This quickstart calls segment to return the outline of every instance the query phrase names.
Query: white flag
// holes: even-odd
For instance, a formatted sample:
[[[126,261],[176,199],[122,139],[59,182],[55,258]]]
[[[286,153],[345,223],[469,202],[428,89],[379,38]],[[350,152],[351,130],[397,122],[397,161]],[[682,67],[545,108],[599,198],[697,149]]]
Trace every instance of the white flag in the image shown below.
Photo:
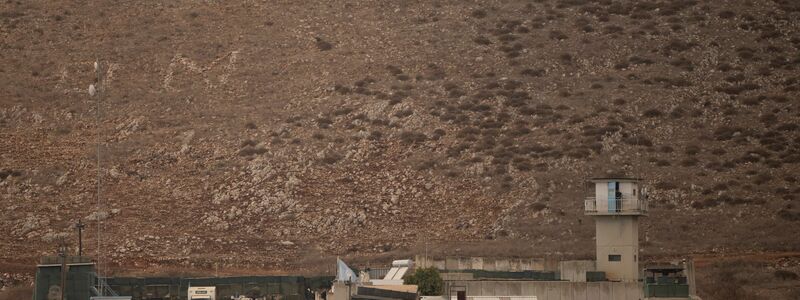
[[[343,282],[351,282],[353,283],[358,282],[358,276],[354,273],[352,269],[347,266],[341,259],[337,258],[337,270],[336,281]]]

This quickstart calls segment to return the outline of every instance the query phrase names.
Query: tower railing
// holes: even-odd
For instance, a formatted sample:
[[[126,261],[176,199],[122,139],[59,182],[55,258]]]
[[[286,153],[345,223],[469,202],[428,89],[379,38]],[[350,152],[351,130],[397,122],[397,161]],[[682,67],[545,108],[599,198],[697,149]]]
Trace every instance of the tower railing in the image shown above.
[[[646,199],[623,194],[622,196],[611,199],[603,198],[598,200],[602,202],[606,205],[598,205],[598,201],[596,197],[586,197],[584,202],[585,212],[586,214],[597,215],[612,215],[616,214],[625,215],[633,215],[646,214],[648,209],[648,204]]]

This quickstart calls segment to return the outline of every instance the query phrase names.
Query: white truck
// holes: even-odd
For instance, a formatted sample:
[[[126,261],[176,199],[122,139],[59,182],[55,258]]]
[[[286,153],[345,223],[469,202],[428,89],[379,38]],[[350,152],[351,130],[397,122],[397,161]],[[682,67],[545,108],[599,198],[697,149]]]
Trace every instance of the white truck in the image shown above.
[[[216,287],[188,287],[188,300],[216,300]]]

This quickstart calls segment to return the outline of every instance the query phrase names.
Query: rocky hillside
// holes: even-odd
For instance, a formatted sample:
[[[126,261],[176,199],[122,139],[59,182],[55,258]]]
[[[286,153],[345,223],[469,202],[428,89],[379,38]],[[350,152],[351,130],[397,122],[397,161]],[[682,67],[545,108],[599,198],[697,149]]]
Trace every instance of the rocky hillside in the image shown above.
[[[800,6],[794,1],[671,1],[544,0],[536,1],[328,1],[274,3],[263,1],[84,2],[66,1],[5,1],[0,4],[0,211],[0,260],[30,261],[55,249],[55,239],[75,236],[72,226],[79,218],[86,222],[87,252],[97,253],[97,220],[102,220],[102,252],[109,262],[135,266],[158,265],[295,268],[300,260],[335,255],[366,255],[420,249],[421,245],[496,240],[482,251],[491,256],[502,245],[533,245],[503,250],[506,255],[593,255],[593,222],[582,213],[587,177],[617,173],[645,178],[651,188],[651,211],[642,228],[643,254],[656,256],[800,250],[799,164],[800,160]],[[102,139],[102,206],[98,209],[96,195],[96,137]],[[100,61],[99,94],[91,98],[86,88],[95,81],[94,60]]]

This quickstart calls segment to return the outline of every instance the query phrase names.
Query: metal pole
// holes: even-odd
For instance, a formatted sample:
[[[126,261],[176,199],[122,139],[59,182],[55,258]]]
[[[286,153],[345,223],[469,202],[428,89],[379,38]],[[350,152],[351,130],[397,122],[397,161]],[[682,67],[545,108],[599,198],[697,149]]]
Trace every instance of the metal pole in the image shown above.
[[[425,265],[424,263],[423,268],[427,268],[428,262],[429,262],[428,257],[428,240],[426,240],[425,243]]]
[[[78,256],[81,257],[82,255],[82,230],[85,226],[86,225],[82,223],[81,220],[78,220],[78,222],[76,225],[77,231],[78,229],[79,241]]]
[[[60,299],[63,300],[65,299],[66,287],[66,278],[67,274],[66,269],[67,266],[66,261],[66,243],[62,240],[61,243],[59,251],[59,256],[61,259],[61,295]]]
[[[98,216],[97,223],[97,267],[98,275],[103,274],[102,253],[101,249],[102,243],[102,222],[100,216],[102,210],[101,203],[102,170],[101,169],[101,139],[102,133],[100,121],[101,117],[101,113],[102,95],[104,87],[102,83],[101,67],[98,60],[94,64],[94,69],[96,77],[95,82],[97,86],[96,116],[95,121],[97,133],[96,136],[96,144],[97,182],[97,189],[96,193],[97,199],[97,212]],[[104,290],[101,285],[100,292],[100,296],[104,296]]]

